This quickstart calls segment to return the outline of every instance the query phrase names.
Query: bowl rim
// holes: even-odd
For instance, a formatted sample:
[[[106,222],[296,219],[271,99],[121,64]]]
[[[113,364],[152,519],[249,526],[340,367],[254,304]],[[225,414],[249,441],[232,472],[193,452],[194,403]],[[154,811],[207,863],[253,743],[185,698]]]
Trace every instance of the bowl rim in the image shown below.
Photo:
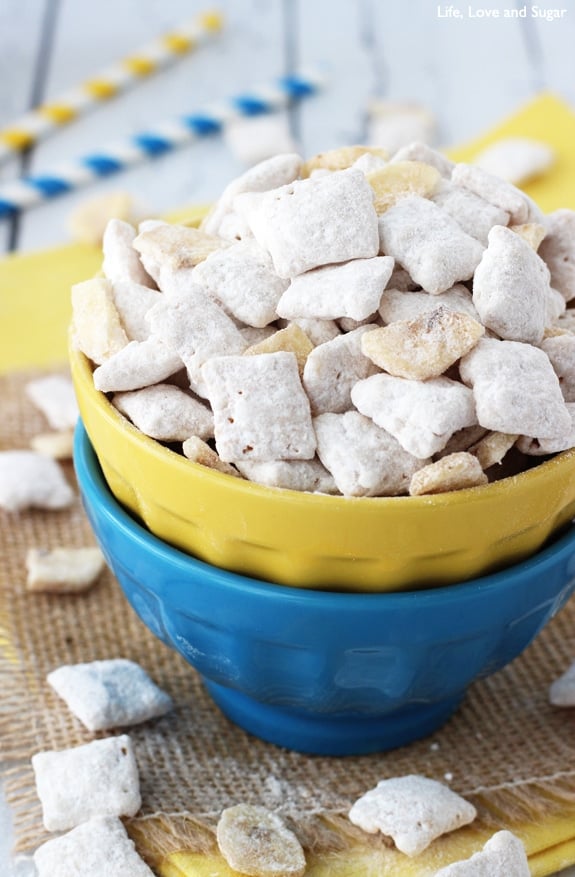
[[[190,460],[142,432],[114,407],[106,394],[96,389],[93,383],[93,371],[89,359],[74,344],[73,333],[70,327],[69,338],[69,356],[74,384],[78,381],[86,388],[108,422],[116,429],[120,429],[129,441],[151,455],[162,464],[168,463],[183,476],[191,471],[201,480],[226,486],[226,490],[242,495],[249,491],[254,498],[276,499],[280,497],[293,503],[303,503],[307,508],[328,503],[335,508],[339,506],[347,508],[358,503],[366,507],[376,508],[388,503],[412,509],[422,509],[431,505],[436,507],[465,505],[471,501],[489,497],[493,501],[513,488],[536,488],[538,483],[546,481],[550,473],[571,463],[575,466],[575,447],[556,454],[534,465],[529,469],[483,485],[441,493],[418,496],[347,496],[313,493],[263,485],[257,482],[235,477],[201,465]]]
[[[530,557],[503,570],[463,582],[415,590],[376,592],[361,592],[293,587],[250,577],[211,565],[161,540],[128,513],[113,495],[105,479],[99,462],[81,418],[79,418],[75,429],[73,462],[83,501],[87,492],[97,498],[101,513],[114,523],[115,529],[142,545],[159,559],[176,566],[200,570],[207,579],[226,588],[268,597],[274,595],[308,604],[318,603],[324,608],[341,608],[342,603],[350,610],[365,609],[366,600],[370,600],[370,607],[377,608],[382,601],[390,608],[411,602],[420,603],[422,608],[431,603],[458,601],[462,597],[496,589],[510,589],[517,585],[526,573],[544,572],[548,564],[560,562],[575,551],[575,522],[571,522],[567,531]]]

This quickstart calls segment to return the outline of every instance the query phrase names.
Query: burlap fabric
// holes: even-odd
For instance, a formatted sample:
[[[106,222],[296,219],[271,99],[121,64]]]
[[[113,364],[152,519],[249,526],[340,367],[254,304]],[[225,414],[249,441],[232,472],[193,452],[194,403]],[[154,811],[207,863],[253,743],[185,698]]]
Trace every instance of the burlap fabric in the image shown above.
[[[435,736],[390,753],[345,759],[308,757],[265,744],[232,725],[210,701],[194,671],[177,655],[153,638],[132,612],[109,571],[89,593],[74,597],[26,593],[24,558],[28,547],[94,544],[79,498],[71,510],[60,512],[0,513],[0,756],[20,850],[29,850],[45,839],[29,758],[36,751],[74,746],[93,739],[45,683],[46,674],[60,664],[123,656],[140,662],[156,682],[173,696],[177,709],[163,719],[129,730],[134,742],[141,775],[143,808],[128,827],[151,866],[160,867],[163,854],[180,849],[210,850],[213,845],[213,826],[221,809],[241,801],[265,804],[284,813],[316,856],[358,843],[358,836],[344,818],[352,800],[384,777],[418,772],[448,782],[479,807],[478,829],[548,821],[566,825],[558,840],[575,837],[575,728],[573,711],[553,709],[547,702],[548,685],[575,658],[575,599],[558,615],[526,653],[503,671],[475,685],[457,715]],[[27,446],[30,436],[47,428],[43,418],[26,399],[23,389],[32,372],[0,378],[0,450]],[[361,838],[365,844],[382,844],[380,839]]]

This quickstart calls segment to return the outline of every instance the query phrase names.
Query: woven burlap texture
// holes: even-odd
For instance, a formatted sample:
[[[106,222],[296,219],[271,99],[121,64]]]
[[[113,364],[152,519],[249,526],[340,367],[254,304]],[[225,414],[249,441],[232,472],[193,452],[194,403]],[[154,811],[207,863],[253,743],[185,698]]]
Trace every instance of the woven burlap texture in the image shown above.
[[[212,828],[222,808],[243,801],[267,805],[284,813],[314,850],[346,845],[345,815],[354,799],[384,777],[416,772],[444,781],[479,805],[481,823],[498,827],[512,820],[552,818],[575,806],[575,740],[572,711],[552,708],[546,699],[549,685],[575,657],[575,600],[571,601],[524,654],[503,671],[474,685],[459,712],[434,736],[390,753],[345,759],[308,757],[263,743],[231,724],[211,702],[196,674],[183,659],[155,639],[132,612],[111,573],[106,572],[91,591],[81,596],[30,594],[25,591],[25,554],[28,547],[81,546],[95,543],[78,497],[72,509],[58,512],[29,511],[18,514],[0,513],[0,754],[9,801],[14,811],[18,850],[29,850],[46,839],[30,764],[33,752],[70,747],[94,740],[46,683],[46,673],[63,664],[122,656],[139,662],[157,683],[174,697],[176,710],[161,719],[130,730],[140,767],[143,807],[129,828],[153,866],[165,852],[193,846],[200,851],[213,845]],[[38,373],[20,373],[0,378],[0,450],[27,447],[31,436],[46,429],[46,422],[25,397],[24,384]],[[65,470],[73,484],[72,465]],[[142,836],[155,839],[143,844]]]

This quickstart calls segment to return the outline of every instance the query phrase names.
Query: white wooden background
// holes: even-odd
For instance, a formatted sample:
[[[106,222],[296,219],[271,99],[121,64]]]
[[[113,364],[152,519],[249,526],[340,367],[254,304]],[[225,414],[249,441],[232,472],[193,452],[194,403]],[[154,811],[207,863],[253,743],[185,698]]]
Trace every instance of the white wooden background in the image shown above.
[[[468,140],[496,123],[542,89],[550,89],[575,105],[575,0],[540,0],[539,8],[567,9],[562,19],[551,21],[530,18],[452,19],[438,17],[436,0],[215,0],[226,19],[225,32],[198,51],[46,140],[29,155],[0,169],[0,181],[13,178],[24,171],[40,171],[66,159],[86,154],[109,141],[145,128],[157,121],[191,111],[211,100],[225,97],[308,64],[323,64],[330,80],[325,92],[290,113],[292,128],[305,155],[338,145],[364,141],[369,98],[409,99],[422,103],[438,117],[438,145],[449,145]],[[0,127],[41,101],[52,98],[210,5],[204,0],[0,0]],[[29,211],[16,220],[0,222],[0,251],[45,247],[67,240],[66,222],[74,206],[89,195],[122,188],[133,193],[154,212],[212,200],[232,177],[244,170],[221,139],[209,139]],[[10,877],[13,872],[8,862],[9,830],[6,811],[0,804],[0,874]],[[523,7],[521,0],[481,0],[473,5],[503,10]],[[468,2],[455,3],[466,12]]]

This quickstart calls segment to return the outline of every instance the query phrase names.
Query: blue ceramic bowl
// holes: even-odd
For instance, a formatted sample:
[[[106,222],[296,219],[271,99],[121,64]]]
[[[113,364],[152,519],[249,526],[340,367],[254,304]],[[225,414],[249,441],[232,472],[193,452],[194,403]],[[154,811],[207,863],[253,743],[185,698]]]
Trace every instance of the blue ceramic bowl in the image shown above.
[[[214,701],[231,720],[260,738],[295,750],[326,755],[361,754],[398,747],[434,732],[455,711],[471,682],[497,671],[521,653],[548,621],[562,607],[575,588],[575,526],[530,559],[498,573],[458,585],[411,592],[359,594],[298,589],[255,580],[213,567],[167,545],[134,520],[112,496],[81,423],[76,432],[74,460],[84,504],[99,544],[133,609],[158,638],[177,651],[200,673]]]

